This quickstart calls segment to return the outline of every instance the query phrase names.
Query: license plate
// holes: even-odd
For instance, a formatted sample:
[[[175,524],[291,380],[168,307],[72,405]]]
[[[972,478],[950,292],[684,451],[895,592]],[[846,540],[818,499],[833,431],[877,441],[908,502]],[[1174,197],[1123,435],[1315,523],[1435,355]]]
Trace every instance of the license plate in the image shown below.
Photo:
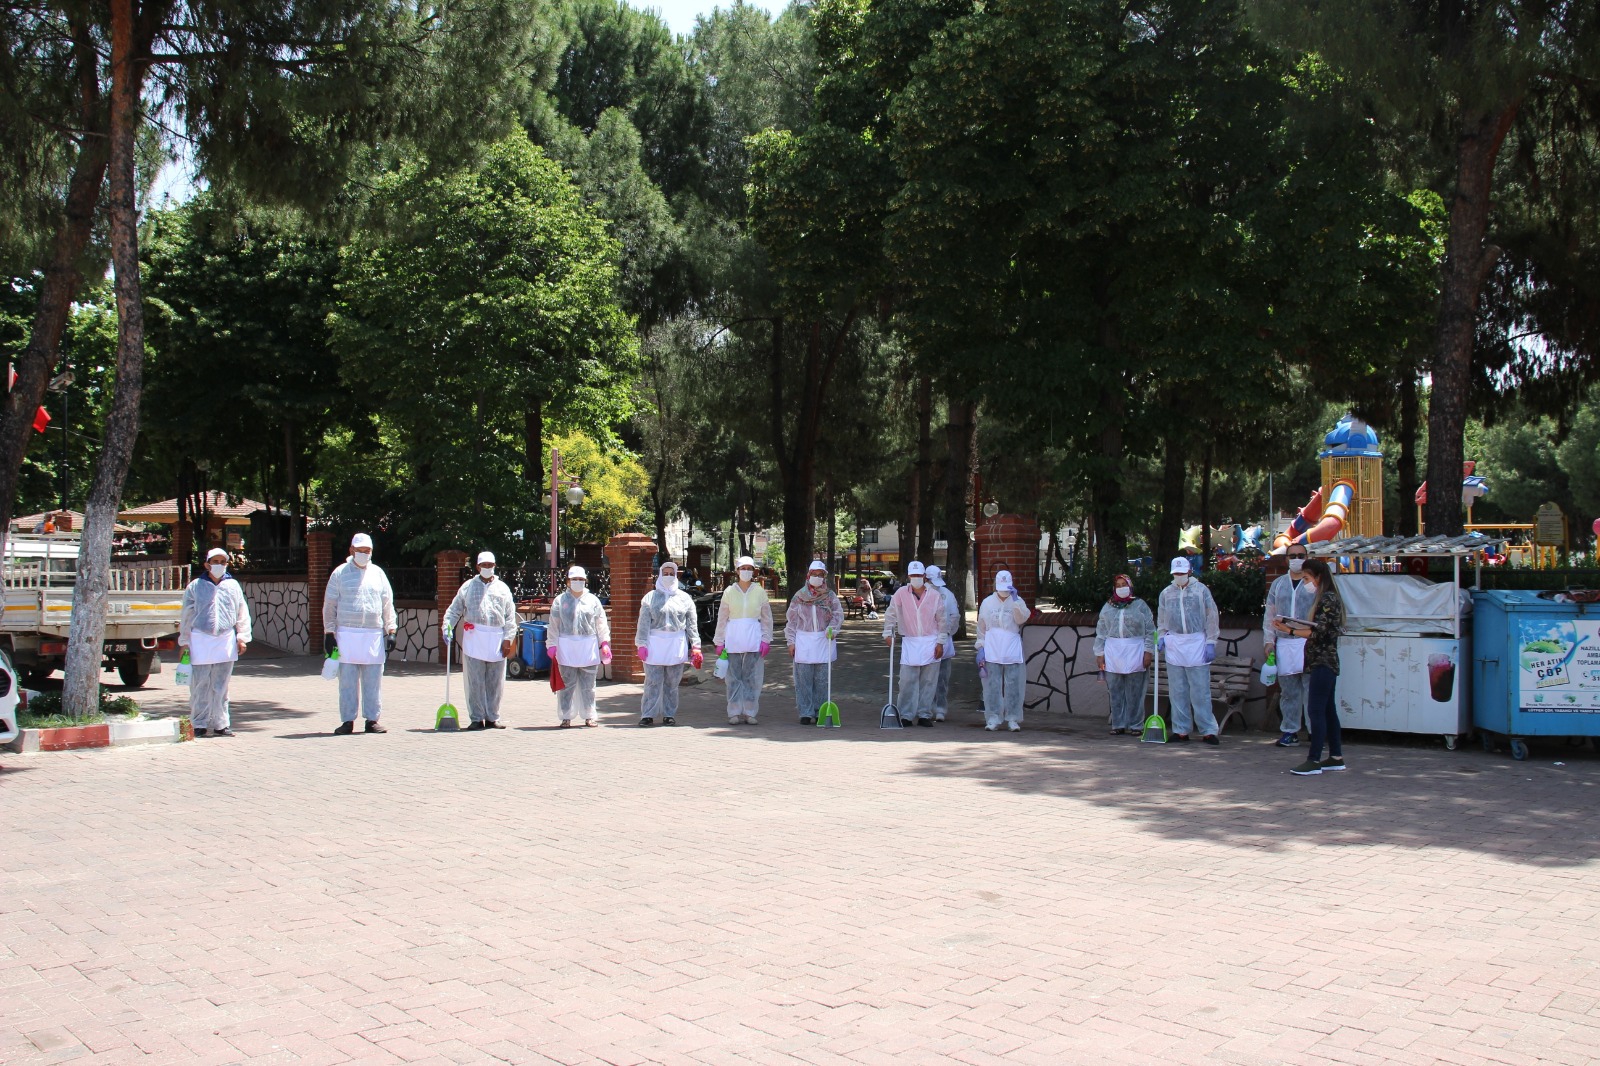
[[[130,654],[139,650],[137,642],[121,641],[109,641],[104,643],[104,650],[106,654],[118,655],[119,654]]]

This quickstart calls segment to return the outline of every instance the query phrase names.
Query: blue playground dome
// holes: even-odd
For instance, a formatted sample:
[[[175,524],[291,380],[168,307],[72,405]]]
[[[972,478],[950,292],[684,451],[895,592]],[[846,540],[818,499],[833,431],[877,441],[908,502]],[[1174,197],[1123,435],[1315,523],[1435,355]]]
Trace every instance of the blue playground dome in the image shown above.
[[[1378,433],[1364,422],[1353,415],[1346,414],[1324,438],[1325,448],[1319,454],[1319,459],[1333,457],[1370,457],[1381,458]]]

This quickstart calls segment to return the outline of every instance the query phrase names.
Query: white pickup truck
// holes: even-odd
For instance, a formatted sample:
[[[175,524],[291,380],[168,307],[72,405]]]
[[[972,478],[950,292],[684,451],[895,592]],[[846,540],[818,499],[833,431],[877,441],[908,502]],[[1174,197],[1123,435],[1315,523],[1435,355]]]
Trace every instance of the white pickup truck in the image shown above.
[[[79,546],[77,534],[13,534],[8,537],[4,565],[5,611],[0,627],[0,642],[26,685],[32,687],[64,664],[71,621]],[[153,561],[114,561],[110,573],[104,644],[104,669],[116,669],[124,685],[139,687],[160,668],[159,651],[176,650],[183,591],[189,581],[189,566]]]

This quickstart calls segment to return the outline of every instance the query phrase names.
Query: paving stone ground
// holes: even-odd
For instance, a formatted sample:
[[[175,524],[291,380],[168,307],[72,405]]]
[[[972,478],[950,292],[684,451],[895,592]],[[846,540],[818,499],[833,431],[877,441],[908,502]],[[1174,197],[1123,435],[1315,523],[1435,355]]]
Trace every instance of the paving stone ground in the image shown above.
[[[1268,736],[1230,734],[1220,749],[1142,746],[1083,719],[1033,719],[1021,735],[982,732],[966,667],[953,721],[933,730],[878,731],[884,656],[868,624],[850,624],[838,686],[846,728],[827,732],[795,724],[784,665],[772,668],[760,726],[728,727],[717,682],[686,686],[680,728],[636,729],[637,687],[602,686],[603,729],[556,731],[554,701],[543,681],[508,683],[506,732],[433,734],[442,668],[399,665],[385,681],[387,735],[334,737],[334,695],[312,660],[252,652],[234,682],[236,739],[86,753],[0,757],[0,1063],[891,1063],[1590,1063],[1600,1058],[1600,758],[1585,748],[1537,747],[1528,761],[1393,737],[1353,737],[1347,774],[1298,780]],[[143,696],[152,714],[182,707],[168,671]]]

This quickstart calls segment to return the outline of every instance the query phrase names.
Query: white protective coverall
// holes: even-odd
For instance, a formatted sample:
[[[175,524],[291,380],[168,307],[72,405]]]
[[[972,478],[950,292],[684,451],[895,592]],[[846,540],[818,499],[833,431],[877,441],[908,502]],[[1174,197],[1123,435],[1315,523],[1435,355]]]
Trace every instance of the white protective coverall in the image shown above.
[[[936,588],[944,601],[945,613],[944,629],[946,636],[944,643],[944,656],[940,659],[938,676],[933,699],[934,716],[936,721],[945,721],[948,708],[948,694],[956,652],[953,638],[963,620],[958,600],[944,579],[942,569],[936,566],[928,566],[927,571],[928,583]]]
[[[1293,617],[1310,622],[1309,614],[1315,602],[1315,593],[1297,574],[1285,573],[1274,580],[1267,594],[1263,619],[1264,652],[1274,652],[1276,656],[1282,734],[1297,734],[1302,727],[1307,698],[1309,673],[1305,669],[1305,638],[1290,637],[1273,629],[1273,622],[1281,617]]]
[[[340,715],[342,722],[354,722],[359,712],[368,722],[377,722],[381,714],[381,683],[386,657],[386,637],[396,631],[397,623],[392,588],[383,569],[372,562],[361,568],[348,558],[330,576],[324,599],[323,618],[326,632],[334,634],[337,640],[340,659],[339,680]]]
[[[1141,598],[1131,597],[1125,601],[1111,600],[1101,607],[1097,622],[1093,653],[1105,661],[1105,677],[1110,703],[1110,724],[1113,729],[1139,731],[1143,722],[1143,701],[1148,682],[1148,670],[1144,663],[1144,656],[1155,649],[1155,621],[1148,605]]]
[[[183,594],[178,637],[180,646],[189,648],[191,671],[189,699],[194,730],[229,730],[228,690],[234,664],[239,656],[239,642],[248,643],[252,638],[251,618],[241,585],[227,573],[220,582],[214,582],[208,574],[190,581]]]
[[[470,720],[474,722],[497,722],[503,696],[506,667],[505,657],[502,653],[503,642],[514,640],[519,629],[515,600],[508,585],[497,576],[487,583],[477,575],[462,584],[446,612],[444,623],[447,631],[460,637]]]
[[[909,583],[896,590],[885,613],[883,635],[887,639],[898,633],[900,637],[900,690],[896,697],[901,720],[933,722],[933,702],[939,674],[938,658],[934,653],[935,646],[941,648],[946,637],[945,601],[936,588],[924,586],[920,598]]]
[[[1220,627],[1218,611],[1210,591],[1203,583],[1191,577],[1186,586],[1180,588],[1176,581],[1163,589],[1158,598],[1157,628],[1166,660],[1174,735],[1186,736],[1196,727],[1204,736],[1215,736],[1218,728],[1212,708],[1209,665],[1205,660],[1205,647],[1216,643]]]
[[[759,701],[764,681],[765,654],[772,644],[774,625],[771,607],[766,591],[758,582],[752,581],[746,590],[736,582],[725,589],[720,603],[713,644],[726,650],[729,662],[727,674],[727,713],[730,723],[744,721],[755,724],[759,710]]]
[[[837,637],[844,620],[843,604],[832,588],[825,584],[818,590],[808,584],[795,593],[787,607],[784,637],[791,649],[793,674],[797,708],[802,723],[809,724],[815,721],[820,706],[827,698],[829,669],[837,657]]]
[[[570,722],[580,717],[586,722],[596,721],[596,684],[601,663],[601,645],[609,645],[611,638],[609,620],[604,606],[596,595],[586,590],[579,596],[574,596],[569,589],[558,596],[552,605],[547,640],[557,662],[564,688],[556,694],[560,721]]]
[[[673,580],[670,593],[659,586],[643,596],[635,637],[635,646],[646,650],[644,687],[641,705],[641,722],[676,718],[680,685],[685,665],[701,647],[695,605],[691,597]]]
[[[984,598],[978,610],[975,645],[983,667],[983,687],[986,730],[995,730],[1004,722],[1011,731],[1019,730],[1023,719],[1025,683],[1024,651],[1021,631],[1029,616],[1029,608],[1014,590],[1008,590],[1007,598],[1002,601],[997,591]]]

